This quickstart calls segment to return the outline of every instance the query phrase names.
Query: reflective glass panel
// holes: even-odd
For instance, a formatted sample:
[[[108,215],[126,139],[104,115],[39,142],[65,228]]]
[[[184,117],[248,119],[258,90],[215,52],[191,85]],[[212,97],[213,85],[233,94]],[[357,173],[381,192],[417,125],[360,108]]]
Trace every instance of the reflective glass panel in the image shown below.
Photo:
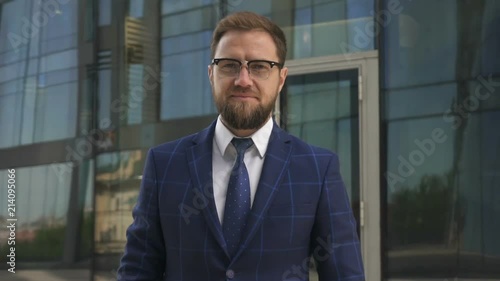
[[[162,36],[162,70],[166,76],[163,81],[161,95],[161,119],[166,120],[211,114],[216,112],[207,73],[207,66],[210,62],[210,44],[212,31],[218,10],[218,6],[210,1],[163,1]]]
[[[382,35],[382,72],[383,127],[386,133],[383,137],[383,156],[385,191],[385,224],[384,276],[391,278],[490,278],[500,278],[500,247],[499,238],[500,195],[496,191],[500,186],[500,141],[497,128],[500,121],[500,64],[495,51],[500,47],[500,2],[492,0],[472,1],[401,1],[402,12],[392,16]],[[395,0],[383,0],[382,10],[388,10]]]
[[[16,260],[24,262],[34,262],[61,261],[63,257],[69,200],[72,174],[72,163],[58,163],[50,165],[15,169],[15,218],[17,218],[16,227]],[[7,188],[0,188],[0,195],[0,218],[5,221],[8,217],[8,193]],[[1,183],[7,183],[8,177],[7,170],[1,170],[0,179]],[[7,239],[1,239],[1,246],[2,252],[7,252]],[[4,227],[0,231],[0,237],[9,237],[8,229]],[[65,172],[60,174],[62,168]]]
[[[70,138],[75,136],[77,115],[78,73],[77,30],[78,17],[77,8],[78,1],[35,1],[17,0],[2,3],[0,11],[0,37],[10,40],[1,40],[0,47],[0,129],[6,137],[0,139],[0,148],[4,148],[41,142]],[[28,24],[33,24],[31,31],[27,28]]]
[[[284,87],[281,111],[283,115],[282,125],[286,130],[310,144],[325,148],[336,153],[339,157],[341,174],[350,199],[353,212],[357,222],[358,236],[359,234],[359,204],[360,200],[359,171],[359,149],[358,74],[358,70],[343,70],[345,71],[328,72],[312,74],[289,76]],[[317,273],[312,269],[311,274],[311,280],[317,280]]]
[[[94,239],[95,243],[94,250],[96,254],[103,254],[122,253],[126,240],[126,229],[132,222],[131,211],[137,200],[140,184],[145,155],[140,151],[122,151],[124,152],[102,154],[97,157],[96,161],[95,218],[95,228]]]

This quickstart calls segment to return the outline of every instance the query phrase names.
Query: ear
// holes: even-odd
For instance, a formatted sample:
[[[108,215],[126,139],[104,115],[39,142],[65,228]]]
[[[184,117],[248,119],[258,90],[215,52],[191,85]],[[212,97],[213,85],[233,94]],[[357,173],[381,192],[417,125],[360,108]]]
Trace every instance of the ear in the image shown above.
[[[208,74],[209,80],[211,85],[213,86],[213,69],[212,65],[208,65]]]
[[[283,87],[288,73],[288,69],[285,67],[284,67],[280,70],[279,85],[279,91],[277,92],[281,92],[282,88]]]

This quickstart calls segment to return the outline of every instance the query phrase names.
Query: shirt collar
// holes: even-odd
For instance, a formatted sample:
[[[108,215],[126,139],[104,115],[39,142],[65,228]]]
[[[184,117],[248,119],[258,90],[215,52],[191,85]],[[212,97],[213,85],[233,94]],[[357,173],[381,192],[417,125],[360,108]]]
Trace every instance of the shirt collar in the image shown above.
[[[250,136],[255,145],[261,159],[265,156],[273,126],[272,118],[269,119],[260,129]],[[224,155],[233,137],[237,137],[221,122],[221,117],[219,114],[215,128],[215,141],[221,154]]]

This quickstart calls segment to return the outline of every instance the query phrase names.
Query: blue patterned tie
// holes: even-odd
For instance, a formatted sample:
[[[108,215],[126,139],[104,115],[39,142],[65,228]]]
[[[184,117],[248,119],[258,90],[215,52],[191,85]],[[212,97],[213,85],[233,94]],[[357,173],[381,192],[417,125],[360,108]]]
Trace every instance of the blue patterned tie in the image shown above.
[[[246,224],[246,220],[247,216],[250,211],[250,187],[249,176],[244,161],[244,155],[246,150],[254,144],[251,138],[233,138],[232,143],[235,147],[237,152],[237,158],[231,173],[229,181],[226,199],[223,226],[223,231],[230,255],[234,256],[239,246],[241,235]]]

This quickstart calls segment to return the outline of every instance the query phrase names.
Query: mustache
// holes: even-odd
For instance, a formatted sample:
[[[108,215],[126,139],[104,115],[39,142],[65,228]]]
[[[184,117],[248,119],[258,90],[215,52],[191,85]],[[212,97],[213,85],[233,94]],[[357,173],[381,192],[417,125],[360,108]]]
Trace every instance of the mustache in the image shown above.
[[[258,96],[256,91],[250,88],[247,88],[239,86],[235,86],[229,89],[229,93],[239,93],[252,94],[254,96]]]

